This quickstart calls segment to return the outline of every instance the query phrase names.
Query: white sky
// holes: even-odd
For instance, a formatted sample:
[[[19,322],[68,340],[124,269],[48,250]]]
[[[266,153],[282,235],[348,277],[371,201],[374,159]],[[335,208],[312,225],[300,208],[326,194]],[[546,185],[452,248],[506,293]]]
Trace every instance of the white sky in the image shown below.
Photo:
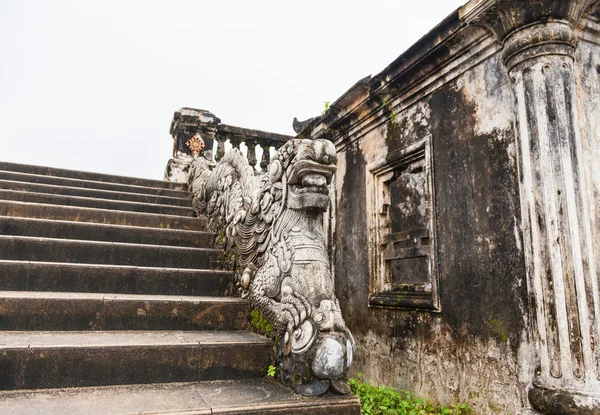
[[[357,81],[367,75],[376,74],[466,0],[381,1],[327,0],[316,1],[170,0],[0,0],[0,160],[150,178],[161,178],[172,148],[172,140],[168,133],[173,112],[183,106],[209,110],[227,124],[293,135],[291,124],[295,115],[301,120],[321,113],[324,101],[334,101]]]

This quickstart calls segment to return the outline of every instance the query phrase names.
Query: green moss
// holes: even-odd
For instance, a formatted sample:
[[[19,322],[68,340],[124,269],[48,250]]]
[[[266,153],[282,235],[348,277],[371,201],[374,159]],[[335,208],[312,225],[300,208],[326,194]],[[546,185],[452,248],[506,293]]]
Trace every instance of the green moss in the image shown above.
[[[311,368],[307,365],[305,365],[305,374],[304,379],[309,383],[313,382],[314,380],[313,372],[312,372]]]
[[[509,338],[508,333],[505,322],[497,319],[492,318],[487,321],[487,325],[490,330],[499,337],[502,342],[507,342]]]
[[[396,119],[396,114],[392,113],[391,112],[390,118],[387,124],[387,140],[391,141],[395,139],[395,137],[400,131],[400,126],[397,120]]]
[[[235,247],[230,248],[226,248],[224,251],[223,264],[225,269],[234,270],[238,267],[239,263],[239,253],[237,247],[233,246]]]
[[[395,299],[397,303],[397,304],[401,304],[402,302],[408,298],[407,293],[405,292],[399,291],[401,292],[396,293],[395,297],[396,297]]]
[[[225,259],[224,261],[226,265],[232,264],[235,257],[232,251],[226,251],[225,254]]]
[[[250,313],[251,317],[251,325],[255,332],[265,335],[272,338],[275,337],[275,331],[274,327],[262,314],[258,309],[254,308]]]
[[[452,404],[448,407],[435,405],[422,398],[417,398],[407,391],[399,391],[395,388],[391,388],[384,386],[376,386],[362,382],[359,374],[357,378],[353,378],[348,381],[352,392],[360,398],[361,408],[361,414],[377,415],[460,415],[471,414],[471,409],[466,403]]]

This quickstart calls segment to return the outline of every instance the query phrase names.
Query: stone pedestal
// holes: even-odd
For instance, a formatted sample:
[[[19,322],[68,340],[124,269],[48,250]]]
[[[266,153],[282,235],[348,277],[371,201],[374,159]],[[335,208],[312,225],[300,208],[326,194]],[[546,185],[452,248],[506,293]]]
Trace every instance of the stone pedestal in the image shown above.
[[[570,21],[546,21],[527,25],[512,32],[504,39],[503,57],[510,74],[515,93],[519,162],[521,212],[533,325],[533,338],[537,353],[536,372],[529,399],[533,407],[545,414],[600,414],[600,349],[598,345],[600,326],[597,259],[594,255],[591,222],[588,207],[577,108],[574,73],[574,61],[577,39]]]
[[[173,157],[168,161],[164,177],[165,180],[177,182],[187,182],[189,169],[194,157],[201,156],[212,162],[213,155],[212,151],[218,124],[220,123],[220,119],[208,111],[184,107],[174,113],[170,129],[170,133],[173,138]]]

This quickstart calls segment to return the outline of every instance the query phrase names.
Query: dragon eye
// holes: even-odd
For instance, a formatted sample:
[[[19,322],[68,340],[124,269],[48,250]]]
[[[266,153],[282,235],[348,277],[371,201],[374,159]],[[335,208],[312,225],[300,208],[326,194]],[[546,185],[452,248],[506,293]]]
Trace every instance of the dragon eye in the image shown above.
[[[278,160],[274,160],[271,164],[269,168],[269,180],[273,183],[274,183],[280,180],[283,172],[283,169],[280,161]]]

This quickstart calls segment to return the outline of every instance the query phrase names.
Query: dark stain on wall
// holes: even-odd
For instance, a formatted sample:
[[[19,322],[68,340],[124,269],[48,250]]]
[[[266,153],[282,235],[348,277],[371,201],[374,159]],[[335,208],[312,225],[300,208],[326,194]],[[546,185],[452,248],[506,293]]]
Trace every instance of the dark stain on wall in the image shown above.
[[[438,259],[443,319],[456,330],[467,323],[470,335],[485,337],[492,336],[502,341],[511,340],[511,345],[518,346],[524,323],[523,314],[526,310],[527,296],[523,256],[517,245],[516,218],[520,217],[517,179],[514,173],[514,164],[509,158],[507,147],[513,139],[513,133],[496,130],[487,135],[476,135],[475,105],[451,84],[433,93],[430,102],[432,113],[445,115],[431,118],[434,148],[435,188],[437,210],[437,229],[439,253]]]
[[[337,219],[337,246],[338,254],[336,258],[336,290],[339,296],[343,298],[343,314],[347,321],[358,322],[363,321],[368,318],[368,300],[369,289],[368,282],[369,276],[367,243],[367,210],[365,196],[365,183],[366,165],[357,142],[347,147],[345,154],[346,160],[346,174],[343,185],[340,209]]]

